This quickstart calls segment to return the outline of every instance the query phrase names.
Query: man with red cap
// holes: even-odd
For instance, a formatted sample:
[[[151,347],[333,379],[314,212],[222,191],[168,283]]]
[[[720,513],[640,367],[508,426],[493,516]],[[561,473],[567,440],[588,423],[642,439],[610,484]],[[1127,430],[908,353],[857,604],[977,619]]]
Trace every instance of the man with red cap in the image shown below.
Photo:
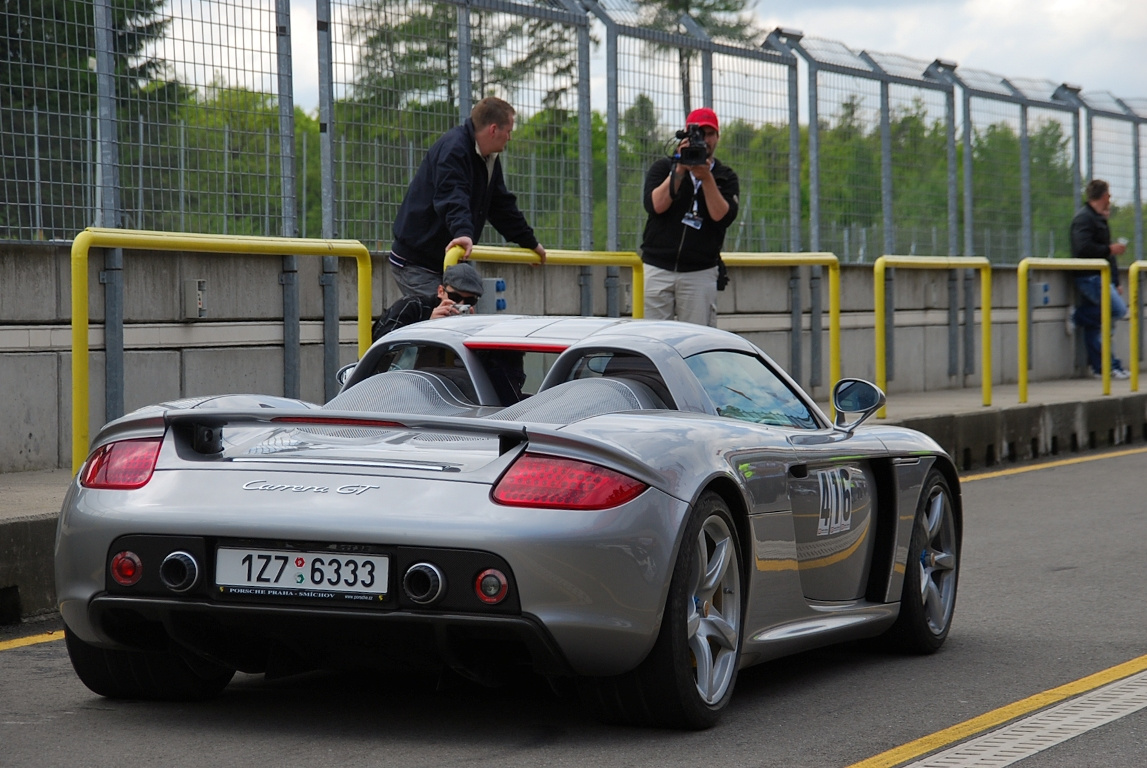
[[[726,231],[737,215],[739,203],[739,182],[736,173],[713,156],[720,137],[717,115],[708,107],[689,112],[686,122],[686,133],[694,126],[702,132],[705,146],[704,161],[689,152],[690,138],[683,138],[674,156],[656,160],[645,177],[643,203],[648,215],[641,246],[645,283],[645,319],[673,319],[716,327],[718,279],[724,277],[720,256]]]

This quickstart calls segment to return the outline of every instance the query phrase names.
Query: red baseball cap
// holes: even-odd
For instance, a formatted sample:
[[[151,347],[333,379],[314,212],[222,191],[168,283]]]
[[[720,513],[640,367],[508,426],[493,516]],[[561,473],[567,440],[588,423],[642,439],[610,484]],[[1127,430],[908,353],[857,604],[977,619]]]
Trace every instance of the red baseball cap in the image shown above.
[[[708,126],[719,132],[718,118],[713,110],[707,107],[703,107],[690,112],[686,121],[687,125],[695,124],[704,127]]]

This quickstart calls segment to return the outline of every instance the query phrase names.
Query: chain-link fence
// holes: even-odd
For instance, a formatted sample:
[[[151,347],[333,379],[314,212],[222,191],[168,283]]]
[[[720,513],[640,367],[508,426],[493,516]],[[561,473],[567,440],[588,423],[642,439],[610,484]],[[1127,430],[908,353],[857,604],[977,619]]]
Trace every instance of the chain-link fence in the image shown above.
[[[1133,257],[1142,258],[1142,152],[1147,102],[889,54],[856,51],[841,43],[763,30],[712,20],[707,27],[661,3],[622,0],[315,0],[320,37],[329,35],[329,54],[319,54],[320,107],[294,108],[292,72],[314,64],[291,56],[289,0],[65,0],[57,4],[10,0],[0,23],[0,240],[67,239],[89,224],[175,231],[349,237],[385,250],[405,187],[429,146],[485,95],[503,96],[519,110],[515,134],[503,160],[508,184],[547,247],[636,248],[646,219],[640,200],[644,175],[654,158],[668,152],[689,108],[713,105],[723,124],[718,156],[741,176],[741,214],[725,246],[732,250],[832,250],[845,261],[870,261],[882,253],[976,254],[1007,264],[1027,255],[1067,255],[1067,227],[1085,176],[1109,179],[1116,203],[1112,231],[1134,240]]]

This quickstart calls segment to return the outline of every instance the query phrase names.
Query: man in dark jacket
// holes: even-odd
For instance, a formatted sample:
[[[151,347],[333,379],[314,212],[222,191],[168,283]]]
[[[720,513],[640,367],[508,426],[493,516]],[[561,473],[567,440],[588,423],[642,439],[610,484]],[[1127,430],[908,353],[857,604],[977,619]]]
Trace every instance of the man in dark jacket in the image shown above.
[[[456,245],[463,247],[467,259],[487,220],[508,240],[535,251],[544,264],[545,252],[505,184],[499,155],[506,147],[514,127],[514,109],[502,99],[488,97],[477,103],[467,121],[444,134],[429,150],[409,186],[394,223],[394,242],[389,256],[395,280],[405,295],[432,295],[442,281],[443,263],[447,250]]]
[[[1108,182],[1095,178],[1086,187],[1085,194],[1087,202],[1076,212],[1071,225],[1071,242],[1072,256],[1076,258],[1105,259],[1110,263],[1112,323],[1126,316],[1128,308],[1123,300],[1116,257],[1123,254],[1126,248],[1123,243],[1112,243],[1108,223],[1111,204],[1111,197]],[[1083,329],[1091,375],[1097,377],[1102,375],[1101,313],[1102,285],[1100,274],[1095,271],[1073,272],[1079,300],[1074,313],[1074,322]],[[1120,360],[1112,355],[1112,378],[1126,379],[1131,376],[1123,368]]]
[[[393,331],[417,322],[473,312],[473,307],[483,292],[483,282],[477,270],[469,262],[461,262],[446,269],[434,295],[417,295],[403,296],[384,311],[372,328],[372,342]]]
[[[696,164],[682,162],[681,150],[689,146],[689,138],[683,139],[675,157],[656,160],[645,177],[643,201],[648,216],[640,253],[645,266],[645,318],[650,319],[673,319],[716,327],[718,279],[725,279],[720,256],[726,231],[737,215],[739,202],[739,183],[736,173],[713,156],[720,138],[718,120],[712,109],[700,108],[688,114],[686,126],[698,126],[703,133],[706,148],[704,161]]]

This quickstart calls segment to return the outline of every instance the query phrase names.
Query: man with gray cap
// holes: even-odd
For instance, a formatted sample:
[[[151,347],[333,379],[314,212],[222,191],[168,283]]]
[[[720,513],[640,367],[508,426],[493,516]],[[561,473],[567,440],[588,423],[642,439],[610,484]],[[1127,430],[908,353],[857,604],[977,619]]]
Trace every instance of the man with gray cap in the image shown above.
[[[393,330],[421,321],[473,312],[473,306],[483,292],[483,281],[474,266],[468,262],[461,262],[445,269],[441,283],[437,287],[437,294],[430,296],[404,296],[389,307],[375,323],[372,330],[372,343]]]

